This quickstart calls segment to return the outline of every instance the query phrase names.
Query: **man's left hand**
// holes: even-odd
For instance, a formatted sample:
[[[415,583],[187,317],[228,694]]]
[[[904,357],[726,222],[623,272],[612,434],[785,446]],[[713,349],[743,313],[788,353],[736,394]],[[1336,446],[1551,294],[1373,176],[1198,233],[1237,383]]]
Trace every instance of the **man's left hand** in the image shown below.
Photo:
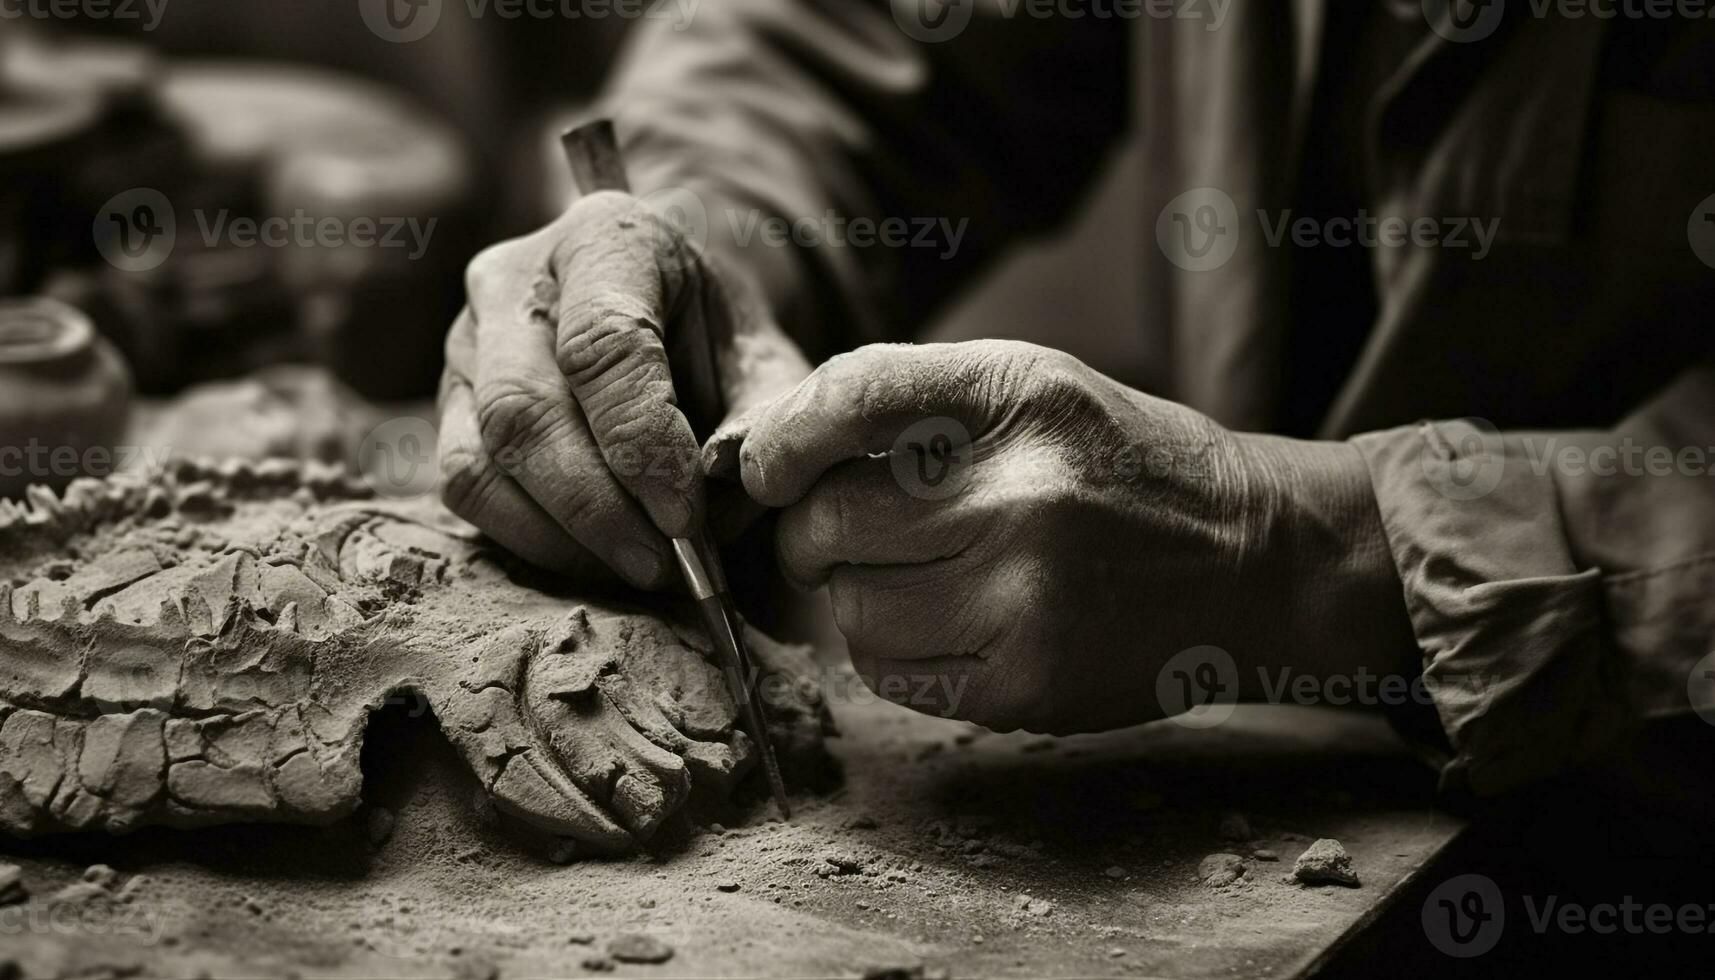
[[[961,717],[993,728],[1065,733],[1113,728],[1162,716],[1156,679],[1168,657],[1191,647],[1215,645],[1235,658],[1240,699],[1260,698],[1259,669],[1295,668],[1320,675],[1408,662],[1414,650],[1364,462],[1350,445],[1232,433],[1191,409],[1125,388],[1065,354],[1015,341],[936,345],[877,345],[834,358],[760,414],[740,453],[745,490],[762,504],[781,508],[778,551],[787,576],[804,587],[829,585],[835,617],[859,674],[881,696],[930,713]]]

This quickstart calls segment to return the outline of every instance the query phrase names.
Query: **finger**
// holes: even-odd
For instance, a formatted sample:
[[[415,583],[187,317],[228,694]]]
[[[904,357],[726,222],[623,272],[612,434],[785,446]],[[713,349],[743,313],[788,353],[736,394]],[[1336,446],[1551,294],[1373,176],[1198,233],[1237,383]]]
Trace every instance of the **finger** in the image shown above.
[[[908,427],[924,419],[944,417],[966,432],[966,442],[988,430],[1007,390],[1010,373],[1005,362],[991,355],[998,347],[987,344],[935,344],[931,345],[872,345],[829,360],[787,395],[772,403],[755,423],[741,450],[741,473],[746,490],[760,502],[780,508],[801,499],[821,475],[840,461],[890,451]]]
[[[593,195],[579,204],[591,217],[568,228],[554,249],[551,265],[561,285],[557,360],[589,422],[595,441],[607,458],[668,459],[669,466],[622,467],[617,479],[640,503],[658,528],[670,537],[687,537],[702,519],[704,485],[698,459],[699,447],[689,422],[679,407],[662,335],[667,325],[678,313],[695,314],[699,303],[685,301],[699,285],[701,267],[674,250],[686,247],[659,217],[627,196]]]
[[[798,502],[782,510],[775,538],[782,569],[790,581],[806,589],[823,585],[831,571],[841,565],[914,564],[955,557],[981,536],[987,521],[982,510],[964,497],[953,500],[932,500],[909,494],[901,486],[890,459],[867,457],[837,463]]]
[[[586,549],[573,539],[506,474],[492,464],[482,445],[471,386],[449,370],[443,379],[440,398],[441,420],[437,450],[443,503],[458,516],[474,525],[506,549],[534,565],[585,579],[607,577],[607,569]]]
[[[554,287],[544,264],[528,288],[511,273],[473,285],[476,344],[475,408],[483,444],[493,460],[573,538],[638,588],[661,588],[673,581],[669,544],[618,481],[593,439],[583,413],[554,362],[552,318]],[[510,269],[527,268],[516,261]]]
[[[442,729],[479,778],[483,787],[501,811],[553,833],[572,837],[598,851],[623,851],[635,845],[635,838],[596,800],[575,782],[540,735],[538,726],[525,717],[521,703],[527,686],[521,669],[539,645],[523,627],[513,627],[492,636],[478,651],[473,671],[465,680],[430,692]]]
[[[475,376],[476,335],[475,330],[476,322],[474,313],[470,306],[465,306],[461,311],[448,333],[444,346],[445,370],[444,368],[442,394],[445,394],[445,381],[449,375],[468,379]]]
[[[972,656],[983,650],[1001,631],[1010,615],[1017,615],[1016,603],[1008,602],[1005,594],[986,585],[975,570],[953,560],[919,565],[879,566],[841,566],[829,577],[829,594],[836,625],[856,657],[859,652],[869,657],[906,660],[945,656]]]
[[[886,701],[924,713],[944,717],[968,717],[960,711],[973,689],[981,688],[987,679],[990,662],[975,656],[945,656],[926,658],[892,659],[854,650],[852,656],[854,671],[869,690]]]

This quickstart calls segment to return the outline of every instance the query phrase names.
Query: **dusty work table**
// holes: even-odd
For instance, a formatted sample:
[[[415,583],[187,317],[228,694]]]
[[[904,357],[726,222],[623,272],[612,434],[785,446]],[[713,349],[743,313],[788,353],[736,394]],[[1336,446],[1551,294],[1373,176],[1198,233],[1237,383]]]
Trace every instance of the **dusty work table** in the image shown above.
[[[833,705],[843,736],[832,743],[847,772],[844,787],[822,798],[803,798],[791,824],[776,822],[760,799],[732,807],[723,828],[671,832],[653,855],[614,861],[547,862],[480,818],[476,788],[426,718],[393,708],[371,727],[365,809],[332,829],[253,827],[0,843],[36,895],[0,944],[0,958],[18,957],[26,975],[590,977],[616,936],[641,933],[672,947],[662,964],[611,964],[621,976],[857,976],[887,967],[959,976],[1283,977],[1302,974],[1370,919],[1460,833],[1460,822],[1431,808],[1432,781],[1377,718],[1313,709],[1244,709],[1216,729],[1196,732],[1167,722],[1113,734],[1056,740],[990,733],[865,699]],[[1288,881],[1293,859],[1316,837],[1337,837],[1351,853],[1363,886],[1307,888]],[[122,901],[95,898],[81,913],[46,916],[44,897],[100,863],[112,866]],[[1248,872],[1237,884],[1213,889],[1195,879],[1202,857],[1223,850],[1247,857]],[[1254,840],[1223,840],[1222,818],[1236,811],[1251,825]]]

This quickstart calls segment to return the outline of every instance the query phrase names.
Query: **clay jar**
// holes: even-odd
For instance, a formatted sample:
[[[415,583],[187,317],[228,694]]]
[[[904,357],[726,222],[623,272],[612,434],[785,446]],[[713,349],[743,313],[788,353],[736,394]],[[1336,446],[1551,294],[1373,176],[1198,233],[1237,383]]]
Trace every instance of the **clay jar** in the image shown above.
[[[111,474],[118,463],[114,449],[126,432],[132,390],[128,370],[110,343],[96,333],[84,313],[53,299],[0,301],[0,497],[21,497],[28,485],[39,484],[58,490],[79,476],[101,477]]]

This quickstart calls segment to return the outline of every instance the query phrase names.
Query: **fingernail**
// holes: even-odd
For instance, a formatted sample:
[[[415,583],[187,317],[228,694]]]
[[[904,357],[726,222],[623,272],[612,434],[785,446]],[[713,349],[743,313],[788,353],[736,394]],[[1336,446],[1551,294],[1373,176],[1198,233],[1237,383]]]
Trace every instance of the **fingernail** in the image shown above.
[[[633,584],[646,587],[656,584],[663,578],[666,567],[665,558],[653,550],[641,544],[629,544],[621,547],[617,555],[620,569]]]

